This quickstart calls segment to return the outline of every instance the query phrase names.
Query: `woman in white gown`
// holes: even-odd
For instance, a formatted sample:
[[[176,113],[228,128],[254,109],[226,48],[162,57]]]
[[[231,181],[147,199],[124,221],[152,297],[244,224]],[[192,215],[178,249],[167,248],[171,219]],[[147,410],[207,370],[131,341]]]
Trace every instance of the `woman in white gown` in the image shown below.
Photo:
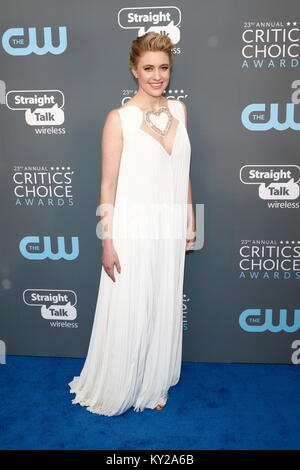
[[[192,203],[191,183],[189,179],[191,147],[186,127],[186,106],[180,100],[164,98],[162,94],[169,83],[173,45],[169,38],[153,31],[133,40],[130,55],[130,67],[139,85],[136,95],[119,108],[111,110],[107,115],[102,134],[102,174],[100,206],[101,210],[102,265],[100,282],[93,327],[86,359],[81,373],[69,383],[71,393],[76,395],[72,403],[87,406],[87,410],[93,413],[109,416],[120,415],[132,406],[135,411],[164,408],[168,398],[168,389],[179,381],[182,361],[182,303],[185,257],[186,251],[193,248],[195,240],[195,218]],[[114,208],[107,219],[105,210],[109,207]]]

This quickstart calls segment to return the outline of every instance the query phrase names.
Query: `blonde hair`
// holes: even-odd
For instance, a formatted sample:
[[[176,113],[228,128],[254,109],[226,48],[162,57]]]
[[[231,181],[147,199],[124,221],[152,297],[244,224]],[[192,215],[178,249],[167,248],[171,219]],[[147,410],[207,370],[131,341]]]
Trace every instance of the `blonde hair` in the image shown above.
[[[168,36],[162,35],[158,33],[152,32],[148,32],[132,41],[129,57],[129,68],[136,68],[139,60],[144,52],[151,51],[153,52],[158,51],[162,51],[166,53],[169,57],[170,65],[171,68],[173,64],[172,48],[174,48],[174,45]]]

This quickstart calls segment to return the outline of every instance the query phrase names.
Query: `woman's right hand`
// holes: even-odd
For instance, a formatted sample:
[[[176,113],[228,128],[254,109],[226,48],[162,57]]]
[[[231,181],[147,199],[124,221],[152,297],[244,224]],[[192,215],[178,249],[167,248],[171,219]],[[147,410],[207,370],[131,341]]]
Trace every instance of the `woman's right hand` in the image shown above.
[[[104,269],[111,279],[115,282],[114,267],[115,264],[117,269],[117,270],[120,274],[121,268],[118,256],[113,246],[113,244],[108,244],[103,247],[102,248],[102,264],[104,268]]]

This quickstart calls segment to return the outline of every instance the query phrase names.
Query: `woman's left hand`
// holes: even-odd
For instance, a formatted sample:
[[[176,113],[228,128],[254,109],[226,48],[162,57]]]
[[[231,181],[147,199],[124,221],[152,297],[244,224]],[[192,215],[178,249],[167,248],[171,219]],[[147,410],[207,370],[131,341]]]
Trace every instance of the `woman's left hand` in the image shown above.
[[[194,248],[195,243],[196,241],[196,237],[192,238],[194,239],[186,239],[186,246],[185,251],[193,250]]]
[[[192,249],[193,251],[196,240],[196,227],[195,216],[194,211],[191,204],[189,204],[188,209],[187,229],[186,234],[186,246],[185,250],[187,251]]]

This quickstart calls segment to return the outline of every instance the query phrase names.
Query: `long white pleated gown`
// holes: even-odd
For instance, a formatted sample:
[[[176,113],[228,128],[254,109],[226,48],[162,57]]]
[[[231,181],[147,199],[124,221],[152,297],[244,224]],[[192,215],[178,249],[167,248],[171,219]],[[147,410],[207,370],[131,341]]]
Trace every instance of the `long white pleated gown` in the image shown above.
[[[170,134],[173,140],[171,154],[167,151],[144,121],[142,109],[130,103],[118,108],[122,122],[123,144],[114,209],[112,239],[121,264],[121,273],[114,269],[116,282],[112,281],[102,266],[99,289],[93,325],[87,356],[81,373],[69,383],[71,393],[76,393],[72,403],[86,406],[89,412],[107,416],[120,415],[132,406],[135,412],[154,407],[158,404],[165,405],[169,388],[179,382],[182,359],[182,306],[187,217],[187,205],[191,147],[185,121],[183,105],[179,100],[169,99],[167,103],[173,118]]]

